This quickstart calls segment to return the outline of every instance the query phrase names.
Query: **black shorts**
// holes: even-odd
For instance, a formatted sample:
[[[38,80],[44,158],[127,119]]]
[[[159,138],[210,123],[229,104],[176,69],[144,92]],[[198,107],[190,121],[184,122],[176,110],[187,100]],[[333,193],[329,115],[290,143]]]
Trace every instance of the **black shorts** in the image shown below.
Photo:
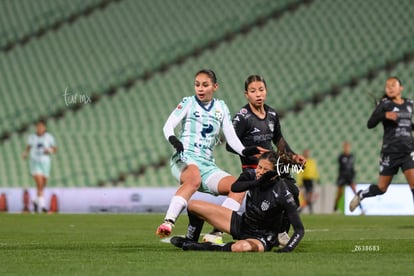
[[[314,184],[314,180],[308,179],[304,179],[303,181],[303,185],[305,189],[306,192],[312,192],[313,190]]]
[[[260,241],[263,245],[265,251],[270,251],[274,246],[278,244],[277,237],[277,233],[269,231],[262,231],[257,229],[253,229],[247,226],[243,221],[242,215],[240,215],[235,211],[233,210],[231,220],[230,233],[235,240],[255,239]]]
[[[354,177],[352,176],[340,176],[339,178],[338,176],[337,182],[337,186],[343,186],[350,185],[354,183]]]
[[[400,167],[403,172],[406,170],[414,168],[414,162],[412,153],[382,153],[381,156],[379,164],[379,174],[385,176],[392,176],[398,173]]]

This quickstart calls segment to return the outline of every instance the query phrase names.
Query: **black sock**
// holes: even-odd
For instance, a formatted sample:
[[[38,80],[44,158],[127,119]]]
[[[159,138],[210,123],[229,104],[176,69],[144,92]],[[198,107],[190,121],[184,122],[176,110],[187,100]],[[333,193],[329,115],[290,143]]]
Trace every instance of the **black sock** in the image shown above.
[[[230,242],[223,245],[219,245],[210,243],[202,243],[198,245],[201,245],[203,249],[201,250],[212,251],[220,251],[231,252],[231,247],[234,243],[235,242]]]
[[[222,251],[230,252],[232,251],[231,248],[234,243],[235,242],[229,242],[225,244],[222,246]]]
[[[385,193],[379,189],[377,185],[371,184],[368,188],[361,192],[361,199],[368,197],[372,197],[383,194]]]
[[[230,242],[223,245],[211,244],[213,243],[208,242],[204,243],[190,242],[184,242],[182,247],[185,251],[189,250],[196,251],[219,251],[232,252],[231,248],[234,243],[235,242]]]
[[[187,231],[186,238],[190,240],[195,241],[197,242],[199,239],[202,228],[203,228],[204,220],[201,219],[195,215],[188,211],[189,223]]]

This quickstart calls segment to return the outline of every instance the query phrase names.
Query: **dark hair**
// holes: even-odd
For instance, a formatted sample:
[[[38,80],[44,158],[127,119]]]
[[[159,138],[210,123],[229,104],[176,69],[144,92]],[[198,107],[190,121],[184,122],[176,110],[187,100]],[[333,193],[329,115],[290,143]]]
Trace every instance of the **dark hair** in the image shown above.
[[[403,85],[401,79],[399,77],[395,76],[390,76],[392,77],[388,77],[387,80],[394,79],[398,81],[396,82],[400,83],[398,84],[402,86]],[[384,98],[389,99],[390,99],[387,95],[385,91],[384,93],[381,98],[382,99],[386,99]]]
[[[386,80],[393,79],[394,79],[398,81],[399,85],[403,86],[401,85],[403,85],[401,79],[399,77],[395,76],[392,76],[390,77]]]
[[[217,79],[216,75],[213,70],[209,69],[202,69],[198,71],[195,75],[195,77],[199,75],[200,74],[207,74],[210,78],[214,85],[215,84],[217,83]]]
[[[269,151],[264,153],[259,157],[259,160],[267,160],[273,164],[273,171],[276,167],[278,162],[279,156],[279,154],[277,152],[273,151]]]
[[[46,120],[42,118],[42,119],[37,120],[35,123],[35,125],[39,124],[43,124],[45,127],[47,125],[47,121]]]
[[[264,78],[259,75],[250,75],[245,81],[245,91],[247,91],[248,87],[248,86],[250,83],[258,81],[259,82],[263,82],[266,88],[266,86],[267,86],[265,81]]]

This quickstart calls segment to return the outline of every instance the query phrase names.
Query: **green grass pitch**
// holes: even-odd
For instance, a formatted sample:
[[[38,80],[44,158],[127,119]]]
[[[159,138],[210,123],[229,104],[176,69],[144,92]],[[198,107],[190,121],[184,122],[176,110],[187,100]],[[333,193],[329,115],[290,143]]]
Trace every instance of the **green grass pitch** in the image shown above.
[[[295,252],[287,254],[261,253],[186,252],[162,242],[155,234],[156,228],[162,219],[163,215],[66,215],[0,214],[0,275],[170,275],[333,275],[414,275],[414,216],[366,216],[348,217],[340,215],[301,215],[307,232]],[[173,234],[185,234],[187,215],[182,215],[178,221]],[[212,227],[205,225],[204,232],[209,231]],[[226,239],[231,239],[227,234]]]

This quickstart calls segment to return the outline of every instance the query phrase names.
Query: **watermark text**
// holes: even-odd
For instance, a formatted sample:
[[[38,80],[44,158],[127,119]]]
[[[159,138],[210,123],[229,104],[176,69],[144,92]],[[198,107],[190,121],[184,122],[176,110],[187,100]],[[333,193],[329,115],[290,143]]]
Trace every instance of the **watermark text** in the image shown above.
[[[66,106],[68,106],[76,104],[87,104],[92,103],[92,100],[90,96],[85,94],[79,93],[71,93],[66,87],[64,95],[64,98]]]

